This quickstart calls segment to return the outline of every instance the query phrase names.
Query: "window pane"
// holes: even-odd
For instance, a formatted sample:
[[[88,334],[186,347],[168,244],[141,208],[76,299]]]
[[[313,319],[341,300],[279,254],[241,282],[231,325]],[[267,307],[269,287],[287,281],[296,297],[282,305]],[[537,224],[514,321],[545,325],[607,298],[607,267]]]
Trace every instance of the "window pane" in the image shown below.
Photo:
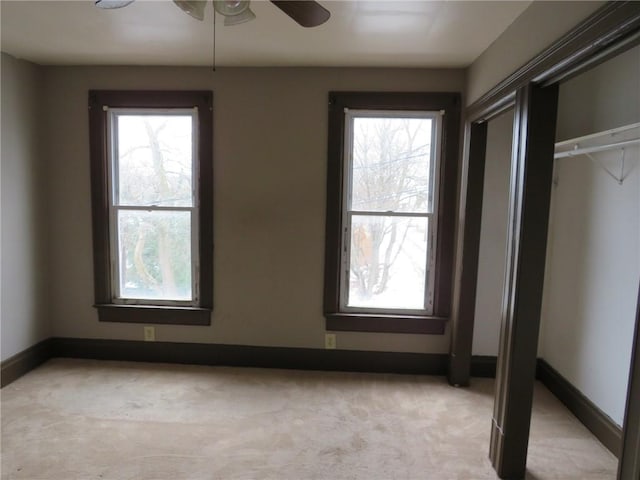
[[[193,206],[192,183],[192,117],[188,115],[131,115],[121,114],[117,117],[117,155],[118,167],[116,171],[119,177],[116,183],[119,189],[119,205]]]
[[[130,299],[187,300],[192,300],[191,261],[191,212],[143,211],[135,211],[127,210],[118,212],[118,238],[120,270],[120,297]]]
[[[415,218],[380,216],[363,216],[353,215],[351,228],[349,289],[347,306],[352,307],[423,310],[425,306],[425,285],[428,245],[428,218]]]
[[[432,118],[384,118],[354,117],[353,126],[351,204],[350,209],[357,211],[373,211],[432,212],[432,187],[433,167],[431,163]]]

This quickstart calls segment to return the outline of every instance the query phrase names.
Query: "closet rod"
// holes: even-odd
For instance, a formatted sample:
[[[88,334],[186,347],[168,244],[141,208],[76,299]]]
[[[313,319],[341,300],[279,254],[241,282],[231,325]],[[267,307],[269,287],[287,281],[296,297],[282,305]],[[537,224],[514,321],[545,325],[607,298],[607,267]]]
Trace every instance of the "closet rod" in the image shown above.
[[[568,151],[560,152],[554,154],[554,159],[570,157],[590,153],[603,151],[617,149],[636,144],[640,144],[640,138],[602,145],[588,147],[578,148],[573,149]]]

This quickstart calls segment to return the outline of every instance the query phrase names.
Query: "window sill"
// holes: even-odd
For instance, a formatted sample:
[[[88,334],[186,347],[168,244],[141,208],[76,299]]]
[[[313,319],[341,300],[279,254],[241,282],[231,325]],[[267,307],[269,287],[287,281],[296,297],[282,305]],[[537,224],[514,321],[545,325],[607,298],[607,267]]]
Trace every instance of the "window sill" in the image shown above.
[[[99,304],[95,306],[98,311],[99,321],[106,322],[143,323],[184,325],[211,325],[211,310],[206,308],[184,307],[153,306],[131,305]]]
[[[405,333],[439,335],[444,334],[446,325],[448,319],[443,317],[408,315],[387,315],[365,314],[337,313],[325,314],[326,320],[326,329],[336,331],[354,331],[369,332],[392,333]]]

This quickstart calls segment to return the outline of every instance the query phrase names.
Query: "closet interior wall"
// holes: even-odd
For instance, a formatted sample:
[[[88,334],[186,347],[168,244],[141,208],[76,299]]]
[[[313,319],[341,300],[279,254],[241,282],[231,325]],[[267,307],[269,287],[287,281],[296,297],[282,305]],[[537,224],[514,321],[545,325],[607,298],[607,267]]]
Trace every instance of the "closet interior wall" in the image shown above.
[[[620,426],[623,421],[635,318],[640,266],[640,151],[637,145],[621,149],[613,149],[602,152],[556,159],[547,250],[546,272],[539,355],[615,422]],[[640,47],[636,47],[562,84],[560,88],[556,142],[562,141],[640,122]],[[623,156],[626,178],[620,185],[602,166],[619,173]]]

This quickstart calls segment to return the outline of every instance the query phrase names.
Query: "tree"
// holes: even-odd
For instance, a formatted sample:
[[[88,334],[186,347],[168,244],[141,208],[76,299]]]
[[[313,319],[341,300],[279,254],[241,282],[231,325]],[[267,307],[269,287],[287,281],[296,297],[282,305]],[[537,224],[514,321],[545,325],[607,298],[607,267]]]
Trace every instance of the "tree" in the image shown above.
[[[426,212],[429,207],[430,147],[431,120],[403,118],[356,118],[354,122],[353,163],[351,208],[352,212],[350,266],[351,284],[358,296],[366,300],[382,293],[387,289],[393,267],[399,255],[407,246],[407,234],[417,226],[409,218],[390,216],[387,212]],[[358,211],[371,213],[379,211],[379,215],[358,215]],[[415,265],[420,271],[424,276],[424,265]]]
[[[119,215],[120,257],[121,278],[125,280],[120,290],[128,290],[133,297],[177,299],[191,296],[191,240],[188,211],[120,210]],[[191,182],[191,147],[182,140],[176,141],[176,120],[182,117],[140,116],[120,117],[119,136],[126,136],[120,146],[124,150],[119,156],[118,173],[120,204],[144,207],[169,206],[190,206],[192,201]],[[190,117],[184,117],[190,123]]]

